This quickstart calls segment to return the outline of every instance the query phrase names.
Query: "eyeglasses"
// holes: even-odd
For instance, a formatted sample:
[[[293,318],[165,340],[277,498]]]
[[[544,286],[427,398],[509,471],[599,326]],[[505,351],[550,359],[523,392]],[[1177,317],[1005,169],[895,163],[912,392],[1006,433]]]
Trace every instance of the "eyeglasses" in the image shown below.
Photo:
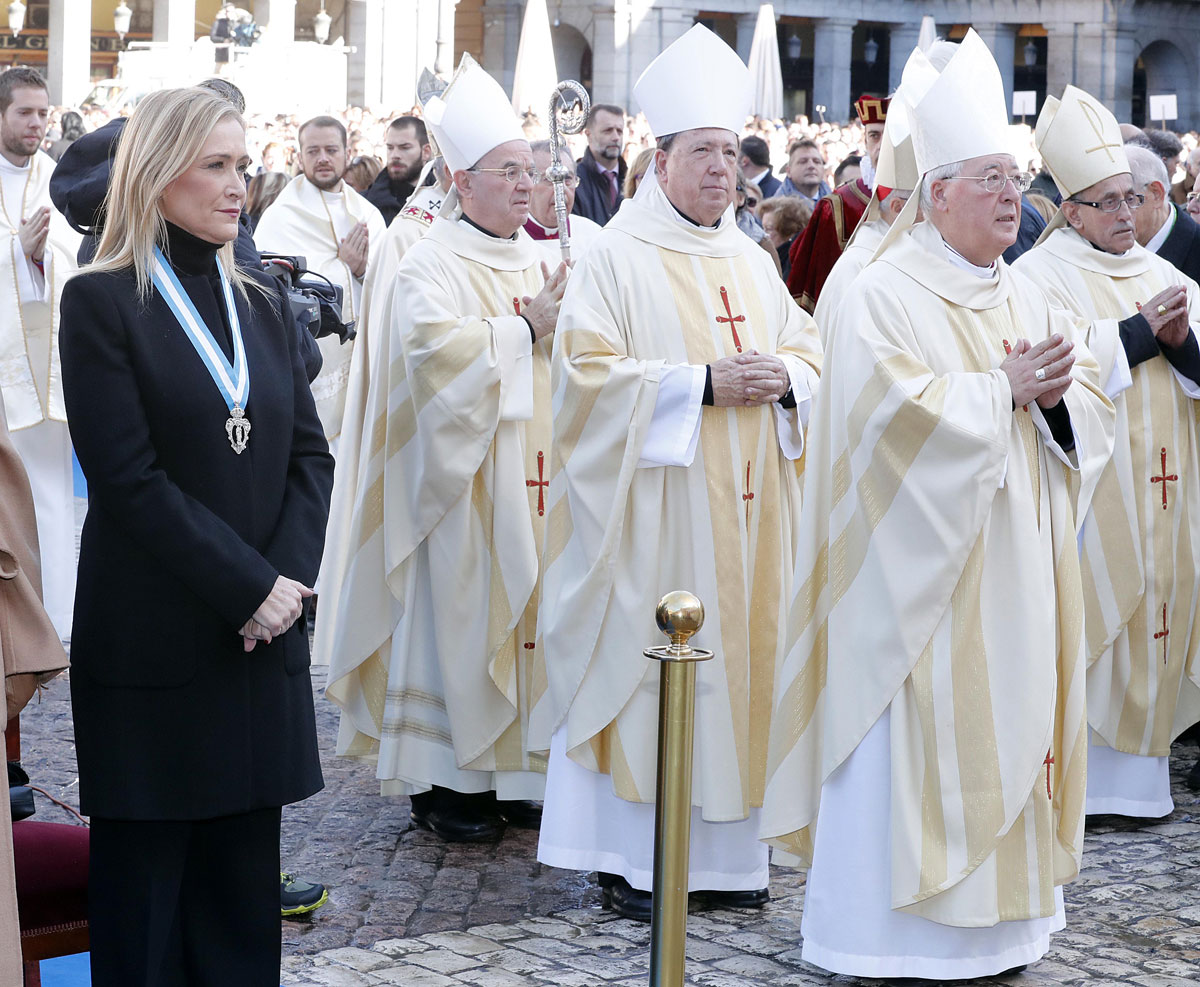
[[[991,194],[999,194],[1004,190],[1008,182],[1012,182],[1017,192],[1023,194],[1031,187],[1034,176],[1027,172],[1021,172],[1014,175],[1008,175],[998,172],[992,172],[985,176],[951,176],[949,180],[970,180],[981,182],[985,190]]]
[[[541,173],[532,167],[523,168],[515,165],[511,165],[506,168],[499,169],[489,168],[471,168],[466,170],[473,173],[493,174],[502,176],[507,183],[514,184],[523,176],[527,177],[532,182],[536,184],[541,179]]]
[[[1117,213],[1123,205],[1128,207],[1131,211],[1140,207],[1145,201],[1144,194],[1131,193],[1123,198],[1108,198],[1100,202],[1088,201],[1070,198],[1067,201],[1097,209],[1104,213]]]
[[[577,175],[568,174],[565,178],[563,184],[565,189],[573,189],[577,187],[579,183],[579,179]],[[545,172],[535,172],[534,183],[542,183],[553,184],[547,176]]]
[[[1193,191],[1186,194],[1186,202],[1190,204],[1197,200],[1200,196],[1200,192]]]
[[[750,196],[747,196],[745,204],[747,208],[753,209],[756,208],[759,203],[759,200]]]

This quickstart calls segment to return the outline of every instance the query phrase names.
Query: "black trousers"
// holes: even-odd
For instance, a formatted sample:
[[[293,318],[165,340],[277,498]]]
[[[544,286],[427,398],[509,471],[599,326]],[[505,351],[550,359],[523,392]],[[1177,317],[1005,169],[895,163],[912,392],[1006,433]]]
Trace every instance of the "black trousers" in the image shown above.
[[[269,808],[238,815],[198,821],[119,821],[92,817],[90,839],[89,910],[92,987],[279,987],[281,927],[279,888],[280,808]]]

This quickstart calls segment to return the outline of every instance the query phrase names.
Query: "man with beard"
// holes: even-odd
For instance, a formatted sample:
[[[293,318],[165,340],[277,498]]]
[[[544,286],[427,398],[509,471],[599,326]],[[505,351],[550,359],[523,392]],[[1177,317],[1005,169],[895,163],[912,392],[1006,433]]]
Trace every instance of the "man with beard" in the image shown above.
[[[424,165],[433,156],[424,122],[415,116],[402,116],[392,121],[386,132],[387,165],[363,196],[377,208],[389,226],[414,191]]]
[[[8,287],[0,311],[0,369],[4,406],[14,447],[23,460],[33,491],[43,563],[46,608],[60,636],[69,637],[75,584],[73,480],[70,443],[62,398],[57,341],[59,299],[63,283],[72,271],[76,238],[52,207],[48,188],[55,161],[38,151],[46,132],[49,103],[45,80],[33,69],[13,68],[0,75],[0,222],[12,248],[0,253],[0,282]]]
[[[301,174],[291,181],[263,214],[255,231],[255,242],[260,251],[304,256],[310,270],[328,279],[343,290],[342,313],[344,322],[357,321],[370,251],[381,243],[387,226],[377,208],[341,180],[348,164],[347,133],[341,122],[330,116],[317,116],[299,128]],[[324,368],[311,385],[327,439],[331,441],[339,436],[353,344],[342,344],[335,335],[319,340]]]
[[[617,212],[621,202],[627,166],[621,154],[623,146],[625,120],[624,109],[616,105],[593,104],[590,109],[584,132],[588,140],[588,147],[578,164],[578,185],[573,212],[592,220],[602,226]]]

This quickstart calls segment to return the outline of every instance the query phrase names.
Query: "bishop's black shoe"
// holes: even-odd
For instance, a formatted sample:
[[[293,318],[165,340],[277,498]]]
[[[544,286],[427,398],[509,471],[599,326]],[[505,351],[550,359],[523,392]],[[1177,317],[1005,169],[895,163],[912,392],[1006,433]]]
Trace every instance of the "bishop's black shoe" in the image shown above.
[[[603,893],[603,907],[611,910],[624,918],[647,923],[651,922],[652,914],[652,894],[632,887],[622,876],[600,872],[597,878]]]
[[[499,814],[511,825],[518,828],[539,829],[542,818],[542,803],[534,800],[495,800],[495,806]]]
[[[1191,770],[1185,777],[1185,783],[1192,791],[1200,791],[1200,757]]]
[[[411,820],[418,826],[428,830],[448,842],[477,842],[498,840],[503,834],[505,821],[496,810],[495,804],[477,794],[466,794],[435,786],[428,792],[411,796]]]
[[[693,893],[689,896],[709,908],[761,909],[769,902],[770,897],[768,888],[754,890],[698,891]]]

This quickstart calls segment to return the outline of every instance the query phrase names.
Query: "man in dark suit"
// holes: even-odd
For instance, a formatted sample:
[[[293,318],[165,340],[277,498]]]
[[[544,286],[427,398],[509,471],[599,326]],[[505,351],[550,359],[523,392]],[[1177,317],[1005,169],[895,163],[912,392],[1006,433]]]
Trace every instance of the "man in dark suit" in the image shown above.
[[[767,143],[760,137],[748,136],[741,141],[739,162],[747,180],[757,184],[764,198],[769,198],[777,193],[782,183],[772,172],[770,164],[769,149]]]
[[[573,213],[590,219],[602,226],[617,212],[623,197],[622,190],[628,166],[621,155],[624,140],[625,120],[623,107],[605,104],[593,104],[590,109],[584,130],[588,140],[588,148],[578,163],[577,171],[578,181]]]
[[[1134,182],[1134,191],[1145,196],[1144,204],[1134,211],[1135,232],[1138,243],[1161,256],[1194,281],[1200,282],[1200,226],[1189,216],[1184,208],[1170,201],[1170,184],[1166,169],[1160,157],[1148,149],[1133,145],[1126,145],[1125,149],[1130,165]]]

